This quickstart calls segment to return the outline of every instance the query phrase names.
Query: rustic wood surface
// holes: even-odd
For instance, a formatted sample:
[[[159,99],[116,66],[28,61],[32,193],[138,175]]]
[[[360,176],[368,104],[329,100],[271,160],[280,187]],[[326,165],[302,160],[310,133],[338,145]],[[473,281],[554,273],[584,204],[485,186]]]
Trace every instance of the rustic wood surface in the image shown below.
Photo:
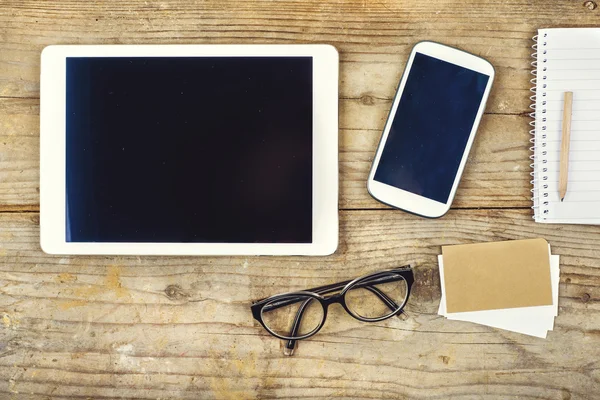
[[[531,38],[539,27],[600,25],[600,12],[591,1],[336,0],[152,1],[0,0],[0,333],[0,399],[214,399],[319,398],[562,399],[600,399],[600,227],[536,224],[532,222],[529,196],[528,121]],[[341,63],[340,102],[340,249],[330,257],[59,257],[46,255],[39,250],[39,55],[43,46],[62,43],[329,43],[339,48]],[[497,80],[452,211],[440,220],[427,220],[392,210],[372,200],[364,188],[368,169],[410,47],[424,38],[457,46],[487,58],[496,66]],[[560,308],[554,331],[544,340],[443,318],[436,315],[440,294],[436,258],[441,245],[544,236],[561,257]],[[404,317],[373,324],[363,324],[333,308],[321,333],[300,344],[293,358],[282,355],[282,343],[269,335],[250,317],[249,301],[280,292],[325,284],[409,262],[416,263],[416,284]]]

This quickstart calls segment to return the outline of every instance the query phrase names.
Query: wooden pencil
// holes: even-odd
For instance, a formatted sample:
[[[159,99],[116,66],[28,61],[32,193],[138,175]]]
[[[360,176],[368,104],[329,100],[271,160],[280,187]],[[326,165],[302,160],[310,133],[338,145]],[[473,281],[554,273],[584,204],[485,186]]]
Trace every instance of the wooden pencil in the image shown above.
[[[571,122],[572,112],[573,92],[564,92],[564,99],[563,116],[562,125],[562,133],[560,157],[559,182],[559,196],[562,203],[566,195],[568,183],[569,152],[570,146]]]

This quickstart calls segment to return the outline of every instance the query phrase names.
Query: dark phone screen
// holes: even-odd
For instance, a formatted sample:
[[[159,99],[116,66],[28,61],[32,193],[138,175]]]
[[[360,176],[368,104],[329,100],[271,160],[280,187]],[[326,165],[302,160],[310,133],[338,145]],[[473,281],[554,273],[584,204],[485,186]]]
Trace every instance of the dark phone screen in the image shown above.
[[[312,94],[312,57],[101,57],[97,58],[66,58],[66,241],[71,242],[159,242],[312,243]]]
[[[374,178],[375,180],[442,203],[447,202],[478,110],[489,78],[487,75],[428,56],[417,52],[398,106]]]

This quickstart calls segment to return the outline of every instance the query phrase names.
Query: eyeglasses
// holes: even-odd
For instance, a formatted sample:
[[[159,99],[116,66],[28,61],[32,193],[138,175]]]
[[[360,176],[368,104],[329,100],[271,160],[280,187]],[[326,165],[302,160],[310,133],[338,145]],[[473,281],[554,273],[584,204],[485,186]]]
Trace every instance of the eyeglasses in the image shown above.
[[[373,273],[356,279],[306,290],[275,295],[253,303],[251,309],[253,316],[270,334],[287,342],[284,350],[287,355],[292,355],[297,341],[313,336],[322,328],[325,322],[328,308],[331,304],[338,303],[353,317],[360,321],[367,322],[378,322],[392,317],[401,313],[408,299],[414,279],[412,268],[408,265],[394,269]],[[340,293],[328,296],[323,295],[338,291]]]

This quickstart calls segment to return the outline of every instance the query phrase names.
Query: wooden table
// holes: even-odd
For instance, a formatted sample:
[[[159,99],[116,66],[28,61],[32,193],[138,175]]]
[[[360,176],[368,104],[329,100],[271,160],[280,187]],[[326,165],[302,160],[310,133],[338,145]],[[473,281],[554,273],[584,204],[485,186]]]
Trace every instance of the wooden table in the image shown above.
[[[600,397],[600,227],[534,224],[530,205],[528,121],[531,38],[539,27],[600,25],[600,12],[591,1],[360,0],[134,1],[0,0],[0,359],[0,399],[218,399],[285,398],[596,399]],[[39,248],[39,57],[44,45],[67,43],[329,43],[339,48],[341,63],[340,102],[340,248],[330,257],[61,257],[45,255]],[[372,200],[365,189],[366,177],[395,89],[411,47],[424,38],[453,45],[489,59],[496,67],[497,79],[453,208],[442,220],[428,220],[392,210]],[[441,245],[534,237],[545,237],[561,257],[560,310],[554,331],[544,340],[462,322],[448,321],[436,315],[440,292],[436,259]],[[249,301],[276,293],[339,281],[408,262],[416,263],[416,283],[404,320],[398,318],[374,324],[359,323],[339,309],[332,309],[326,325],[318,335],[301,343],[293,358],[282,355],[282,342],[268,335],[250,316]]]

